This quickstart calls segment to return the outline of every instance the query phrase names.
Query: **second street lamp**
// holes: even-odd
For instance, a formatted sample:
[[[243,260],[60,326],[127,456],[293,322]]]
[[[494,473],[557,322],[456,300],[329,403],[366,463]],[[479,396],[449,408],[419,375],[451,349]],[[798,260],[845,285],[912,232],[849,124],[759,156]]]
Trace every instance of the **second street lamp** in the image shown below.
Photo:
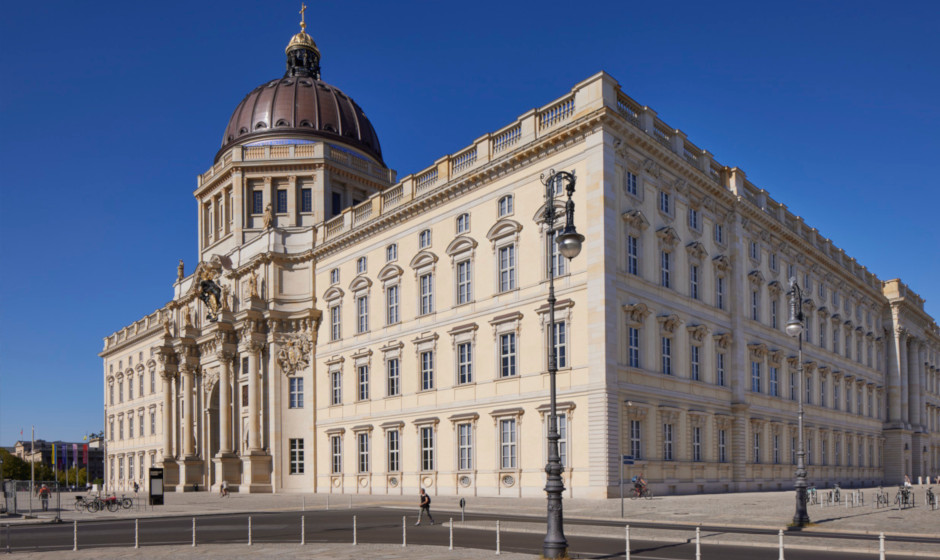
[[[548,371],[550,379],[550,410],[548,432],[548,458],[546,467],[547,479],[545,489],[547,496],[547,523],[546,534],[543,544],[543,558],[568,558],[567,551],[568,546],[563,529],[563,519],[562,496],[564,485],[561,477],[562,467],[559,451],[559,433],[557,419],[556,387],[558,334],[555,323],[555,299],[554,286],[555,262],[552,243],[556,243],[561,257],[572,259],[580,253],[585,237],[576,231],[573,220],[574,206],[572,199],[576,182],[574,173],[564,171],[556,172],[552,169],[547,177],[541,176],[545,189],[545,206],[542,222],[546,227],[549,286],[549,330]],[[565,228],[556,235],[555,221],[560,217],[555,204],[556,193],[560,195],[563,187],[567,196],[565,207]]]
[[[805,455],[803,427],[804,374],[803,369],[802,344],[805,317],[802,311],[802,304],[803,294],[795,278],[790,278],[790,289],[787,293],[789,305],[789,315],[786,327],[787,334],[798,339],[798,363],[797,374],[799,378],[798,393],[798,438],[796,478],[795,482],[796,498],[796,510],[791,527],[801,528],[810,523],[807,508],[807,474],[804,461]]]

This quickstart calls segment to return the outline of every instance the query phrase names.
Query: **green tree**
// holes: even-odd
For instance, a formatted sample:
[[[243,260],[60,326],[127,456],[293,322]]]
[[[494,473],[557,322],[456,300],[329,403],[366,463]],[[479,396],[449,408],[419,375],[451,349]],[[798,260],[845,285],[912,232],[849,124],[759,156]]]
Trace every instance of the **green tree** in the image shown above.
[[[3,477],[7,479],[22,480],[30,480],[30,468],[29,463],[11,453],[5,449],[0,449],[0,455],[3,461]]]

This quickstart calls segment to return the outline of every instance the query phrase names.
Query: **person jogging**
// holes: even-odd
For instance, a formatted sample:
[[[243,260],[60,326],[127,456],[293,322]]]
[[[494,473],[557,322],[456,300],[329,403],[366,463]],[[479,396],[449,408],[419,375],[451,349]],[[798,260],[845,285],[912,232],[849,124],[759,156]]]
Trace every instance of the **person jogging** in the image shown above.
[[[426,494],[425,490],[422,488],[419,495],[420,499],[420,503],[419,516],[417,521],[415,525],[417,526],[421,524],[421,520],[424,514],[427,514],[428,519],[430,520],[430,524],[434,525],[435,523],[429,509],[431,502],[430,496]]]

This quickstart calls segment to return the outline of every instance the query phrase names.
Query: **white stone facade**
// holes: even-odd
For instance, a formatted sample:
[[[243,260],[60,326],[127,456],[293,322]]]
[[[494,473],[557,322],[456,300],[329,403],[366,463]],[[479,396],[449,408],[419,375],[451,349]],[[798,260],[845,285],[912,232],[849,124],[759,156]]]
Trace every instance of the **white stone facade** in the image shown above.
[[[883,282],[747,179],[741,168],[724,166],[624,93],[611,77],[601,72],[574,86],[570,93],[403,180],[364,153],[327,141],[232,147],[198,180],[200,265],[174,285],[174,298],[163,308],[104,339],[108,482],[121,490],[133,485],[126,459],[163,465],[169,488],[217,487],[224,478],[234,490],[254,492],[413,493],[421,486],[442,495],[534,496],[543,494],[548,393],[547,350],[553,331],[561,338],[558,383],[567,497],[617,496],[621,453],[637,457],[626,478],[640,470],[660,494],[792,487],[796,420],[796,342],[785,334],[788,276],[795,276],[805,291],[806,438],[810,482],[856,484],[940,474],[940,332],[918,296],[897,279]],[[555,282],[558,301],[555,329],[548,324],[546,230],[538,221],[544,201],[540,176],[553,168],[576,173],[575,222],[587,241],[579,258],[563,263]],[[215,276],[225,291],[220,321],[211,323],[196,296],[198,278]],[[259,191],[265,204],[286,191],[287,206],[267,219],[247,202]],[[345,206],[337,216],[328,206],[336,192]],[[123,432],[129,416],[134,418],[134,438]]]

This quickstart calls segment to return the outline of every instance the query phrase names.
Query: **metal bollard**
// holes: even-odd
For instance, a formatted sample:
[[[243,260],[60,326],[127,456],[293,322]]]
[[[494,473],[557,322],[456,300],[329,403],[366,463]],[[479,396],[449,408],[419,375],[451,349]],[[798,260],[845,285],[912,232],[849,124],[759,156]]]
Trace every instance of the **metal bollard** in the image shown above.
[[[500,549],[500,522],[498,519],[496,522],[496,550],[495,554],[499,555],[501,554]]]
[[[193,517],[192,522],[192,547],[196,547],[196,519],[197,518]]]
[[[449,550],[453,550],[453,518],[449,518]]]
[[[879,556],[880,560],[885,560],[885,537],[884,532],[881,532],[879,536]]]
[[[301,546],[305,545],[305,517],[306,516],[302,515],[301,520]]]
[[[700,537],[700,527],[696,527],[696,545],[695,560],[701,560]]]
[[[630,529],[629,525],[625,525],[625,559],[630,560]]]
[[[402,516],[402,547],[406,547],[406,529],[407,525],[406,520],[406,516]]]
[[[357,517],[355,514],[353,517],[353,546],[357,545]]]
[[[252,546],[252,519],[250,515],[248,518],[248,546]]]
[[[73,521],[73,551],[77,551],[78,549],[77,534],[77,521]]]
[[[784,535],[784,531],[781,529],[778,534],[779,538],[779,553],[778,560],[784,560],[784,547],[783,543]]]
[[[135,519],[135,544],[134,548],[139,550],[139,519]]]

